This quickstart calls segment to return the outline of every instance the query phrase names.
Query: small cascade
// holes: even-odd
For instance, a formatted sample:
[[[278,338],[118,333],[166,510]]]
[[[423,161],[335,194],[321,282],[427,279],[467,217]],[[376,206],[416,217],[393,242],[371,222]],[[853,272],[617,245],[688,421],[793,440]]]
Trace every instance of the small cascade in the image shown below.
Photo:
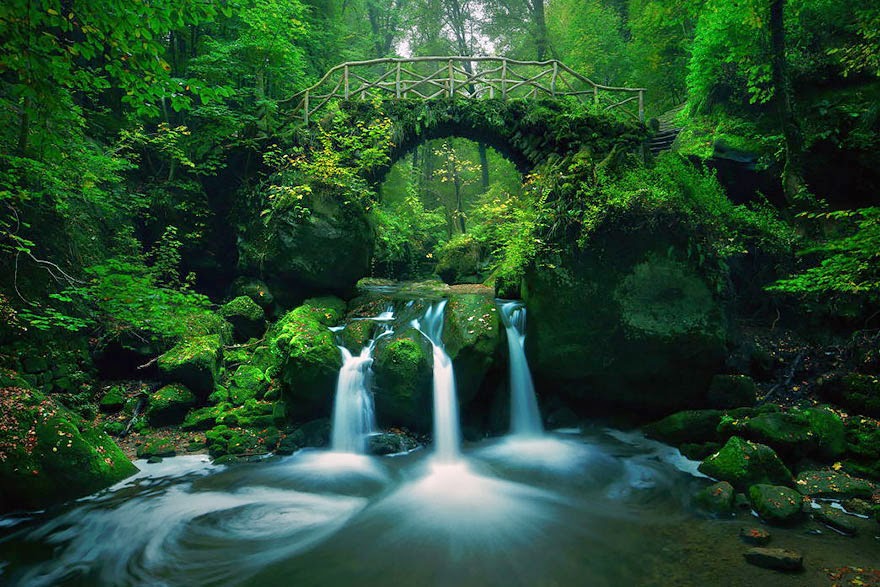
[[[457,461],[460,455],[460,436],[457,397],[452,361],[445,351],[442,342],[442,334],[446,299],[431,305],[421,320],[415,320],[411,323],[433,344],[433,403],[435,455],[439,461],[449,463]]]
[[[382,324],[379,328],[379,333],[364,346],[359,354],[353,355],[346,347],[339,345],[343,361],[338,377],[332,418],[331,449],[334,452],[365,454],[367,445],[367,437],[376,429],[373,397],[371,389],[373,353],[377,340],[392,333],[389,324]]]
[[[499,300],[498,304],[502,320],[506,330],[509,353],[509,374],[511,393],[511,434],[515,436],[539,436],[544,433],[533,382],[525,353],[526,308],[521,301],[507,301]]]

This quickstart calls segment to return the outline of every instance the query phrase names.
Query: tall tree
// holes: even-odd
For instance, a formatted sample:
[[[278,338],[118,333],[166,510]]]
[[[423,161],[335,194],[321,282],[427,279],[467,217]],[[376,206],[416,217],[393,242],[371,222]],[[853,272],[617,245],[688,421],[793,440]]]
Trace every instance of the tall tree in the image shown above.
[[[782,175],[783,189],[789,203],[805,188],[802,157],[803,147],[803,137],[800,126],[794,112],[792,91],[786,55],[785,12],[785,0],[772,0],[770,6],[769,28],[770,32],[771,66],[774,90],[774,100],[784,138],[784,163]]]

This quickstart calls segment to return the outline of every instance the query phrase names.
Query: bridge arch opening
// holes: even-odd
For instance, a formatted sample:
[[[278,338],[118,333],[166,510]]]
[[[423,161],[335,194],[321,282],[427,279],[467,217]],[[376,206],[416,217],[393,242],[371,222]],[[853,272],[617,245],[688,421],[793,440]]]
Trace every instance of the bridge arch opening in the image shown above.
[[[372,212],[376,241],[371,272],[374,277],[397,279],[422,279],[436,274],[449,283],[482,283],[497,264],[506,241],[534,208],[528,194],[523,188],[523,175],[519,166],[504,153],[487,144],[464,137],[450,134],[442,137],[425,139],[404,151],[400,149],[395,160],[378,184],[379,201]]]

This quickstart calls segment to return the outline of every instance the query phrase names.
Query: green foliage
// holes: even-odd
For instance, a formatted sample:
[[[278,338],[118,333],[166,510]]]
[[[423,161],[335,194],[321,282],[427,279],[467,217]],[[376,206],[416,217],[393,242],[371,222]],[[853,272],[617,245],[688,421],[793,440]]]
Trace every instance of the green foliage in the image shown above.
[[[801,255],[818,256],[821,260],[818,265],[810,267],[791,277],[779,281],[768,288],[772,291],[796,294],[815,298],[831,296],[851,296],[873,302],[880,301],[880,208],[872,207],[855,210],[845,210],[826,212],[809,212],[798,215],[803,218],[834,223],[838,225],[838,235],[801,251]]]
[[[446,236],[446,219],[440,210],[427,210],[412,186],[402,201],[386,203],[382,201],[372,211],[372,216],[376,230],[376,248],[374,252],[374,262],[383,275],[395,277],[418,276],[434,256],[433,249]]]

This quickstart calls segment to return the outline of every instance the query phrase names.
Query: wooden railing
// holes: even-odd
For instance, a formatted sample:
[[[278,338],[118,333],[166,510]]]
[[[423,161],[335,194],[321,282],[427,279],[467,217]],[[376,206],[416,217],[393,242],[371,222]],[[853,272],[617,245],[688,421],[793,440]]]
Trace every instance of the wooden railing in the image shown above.
[[[404,59],[389,58],[343,63],[332,68],[315,84],[290,98],[302,113],[302,119],[306,125],[315,113],[334,99],[419,99],[428,100],[441,97],[490,98],[510,99],[542,96],[557,97],[571,96],[583,102],[591,102],[598,110],[615,110],[644,123],[644,88],[611,87],[596,83],[556,60],[542,61],[521,61],[498,57],[433,56]]]

